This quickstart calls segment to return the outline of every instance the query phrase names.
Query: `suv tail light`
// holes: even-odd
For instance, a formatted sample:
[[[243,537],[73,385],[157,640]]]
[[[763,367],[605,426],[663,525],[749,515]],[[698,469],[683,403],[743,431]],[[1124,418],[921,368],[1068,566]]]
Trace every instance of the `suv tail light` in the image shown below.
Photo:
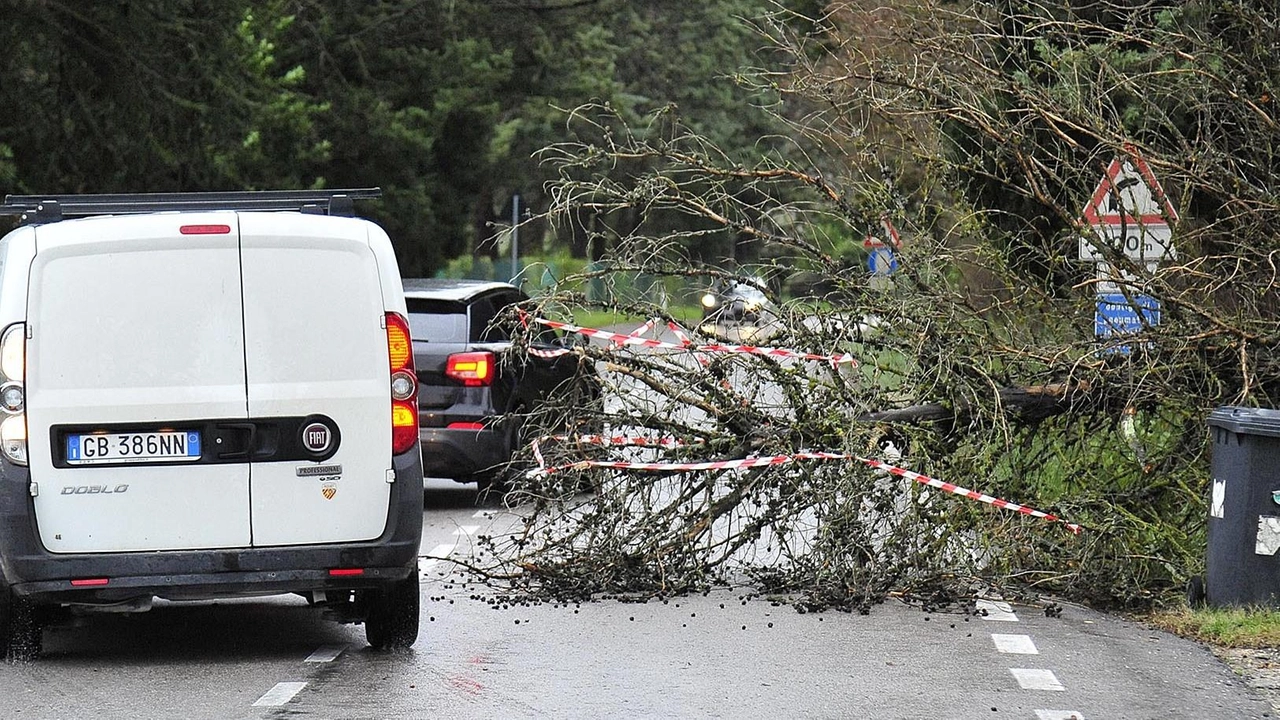
[[[28,458],[25,407],[25,323],[15,323],[7,328],[0,337],[0,415],[3,419],[0,423],[0,452],[15,465],[28,465]]]
[[[492,384],[494,373],[494,354],[489,352],[469,352],[450,355],[447,360],[445,375],[450,378],[460,381],[466,386],[488,386]]]
[[[418,410],[417,397],[418,385],[415,371],[411,338],[407,321],[402,315],[389,311],[386,315],[386,328],[390,365],[392,412],[392,454],[400,454],[409,451],[418,439]]]

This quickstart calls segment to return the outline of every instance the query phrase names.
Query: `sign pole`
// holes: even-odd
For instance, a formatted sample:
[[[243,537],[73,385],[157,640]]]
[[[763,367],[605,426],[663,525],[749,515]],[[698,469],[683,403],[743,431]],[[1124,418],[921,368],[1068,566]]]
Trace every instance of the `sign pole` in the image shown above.
[[[518,193],[513,194],[512,215],[511,244],[511,283],[519,285],[520,270],[518,264],[519,230],[520,206],[520,195]]]

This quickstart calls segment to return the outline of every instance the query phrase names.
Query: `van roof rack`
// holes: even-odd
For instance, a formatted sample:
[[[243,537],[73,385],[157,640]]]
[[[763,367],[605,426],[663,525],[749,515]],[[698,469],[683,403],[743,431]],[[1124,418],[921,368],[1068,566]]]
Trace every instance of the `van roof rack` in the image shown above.
[[[284,190],[205,192],[115,194],[46,195],[6,195],[4,204],[0,206],[0,215],[18,215],[22,224],[57,222],[65,217],[101,215],[138,214],[165,211],[241,210],[250,211],[292,211],[350,217],[354,215],[354,200],[373,199],[381,196],[381,188],[364,188],[324,190]]]

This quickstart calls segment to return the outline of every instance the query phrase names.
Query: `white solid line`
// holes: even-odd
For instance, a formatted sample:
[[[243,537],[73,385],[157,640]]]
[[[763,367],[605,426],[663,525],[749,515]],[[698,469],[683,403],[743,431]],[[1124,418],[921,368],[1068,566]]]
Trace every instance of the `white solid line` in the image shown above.
[[[986,610],[986,614],[983,619],[994,621],[1015,622],[1019,620],[1008,603],[998,601],[978,600],[975,603],[975,608],[981,616],[981,611]]]
[[[461,525],[452,533],[455,535],[472,535],[479,529],[479,525]]]
[[[1051,710],[1036,710],[1037,720],[1085,720],[1084,716],[1077,711]]]
[[[252,704],[256,707],[274,707],[283,705],[288,702],[308,684],[304,682],[280,682]]]
[[[304,662],[313,663],[325,663],[334,661],[348,647],[345,645],[331,645],[329,646],[322,646],[305,659]]]
[[[1032,655],[1039,654],[1039,652],[1030,636],[1024,635],[992,634],[993,641],[998,652],[1010,654],[1023,654]]]
[[[1022,689],[1032,690],[1065,691],[1065,686],[1060,683],[1052,671],[1041,669],[1033,669],[1011,668],[1010,670]]]

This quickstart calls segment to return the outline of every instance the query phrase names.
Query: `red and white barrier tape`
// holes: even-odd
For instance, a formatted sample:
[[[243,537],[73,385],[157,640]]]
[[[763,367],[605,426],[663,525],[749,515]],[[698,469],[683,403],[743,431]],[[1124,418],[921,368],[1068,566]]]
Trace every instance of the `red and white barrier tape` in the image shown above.
[[[1014,512],[1063,524],[1071,533],[1079,535],[1083,529],[1080,525],[1068,522],[1057,516],[970,490],[892,465],[876,460],[857,457],[857,460],[871,466],[925,485]]]
[[[619,346],[634,346],[707,352],[732,353],[740,353],[779,358],[791,358],[824,361],[836,364],[847,363],[857,365],[856,360],[848,353],[833,355],[821,355],[780,348],[727,344],[711,344],[698,346],[679,344],[568,324],[541,318],[531,318],[536,322],[564,331],[604,340]]]
[[[535,475],[543,475],[573,469],[585,469],[591,467],[608,469],[669,472],[737,469],[741,469],[788,464],[799,460],[814,459],[846,459],[851,456],[829,453],[799,453],[792,455],[748,458],[732,460],[691,463],[651,463],[585,460],[561,466],[542,468],[530,472]]]
[[[1071,533],[1079,535],[1083,529],[1080,525],[1068,522],[1057,516],[941,481],[912,471],[877,460],[847,454],[820,452],[807,452],[790,455],[747,458],[734,460],[691,463],[652,463],[585,460],[570,464],[552,467],[541,467],[530,472],[530,476],[541,476],[561,471],[594,468],[656,472],[677,472],[740,469],[782,465],[804,460],[853,460],[924,485],[1013,512],[1063,524]],[[535,443],[534,452],[540,465],[544,463]]]
[[[540,469],[531,471],[530,475],[547,474],[555,470],[546,468],[546,463],[540,447],[541,442],[547,440],[566,443],[585,444],[619,447],[676,448],[703,444],[702,441],[691,443],[668,437],[657,438],[644,436],[609,436],[594,434],[585,434],[572,436],[563,435],[545,436],[535,439],[530,446]],[[558,469],[573,466],[564,466]]]
[[[676,336],[682,346],[687,347],[693,345],[692,341],[689,338],[683,331],[681,327],[673,321],[668,321],[668,327]]]
[[[628,336],[633,337],[640,337],[650,331],[655,327],[658,318],[651,318],[642,325],[629,333]],[[615,340],[613,344],[617,345],[618,344]]]
[[[688,443],[675,438],[665,437],[632,436],[587,434],[571,436],[562,435],[548,436],[541,439],[561,442],[613,446],[656,447],[672,448],[703,444],[702,442]]]
[[[550,350],[544,350],[532,348],[528,348],[528,353],[534,357],[549,358],[559,357],[571,353],[571,350],[562,348]]]

